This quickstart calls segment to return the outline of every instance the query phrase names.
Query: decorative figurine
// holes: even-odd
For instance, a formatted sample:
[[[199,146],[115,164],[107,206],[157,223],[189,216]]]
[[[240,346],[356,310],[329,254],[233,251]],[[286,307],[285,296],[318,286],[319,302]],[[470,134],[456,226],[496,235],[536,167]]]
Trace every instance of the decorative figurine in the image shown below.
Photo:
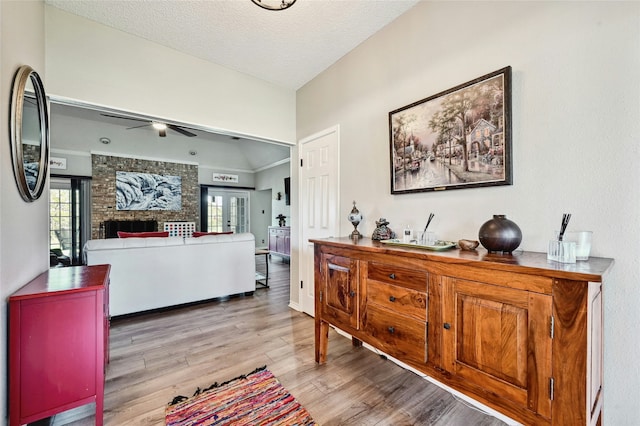
[[[376,227],[377,226],[372,235],[372,240],[385,240],[395,238],[395,233],[389,228],[386,226],[390,223],[384,218],[380,218],[376,223]]]
[[[275,218],[279,220],[278,224],[280,227],[284,227],[285,226],[285,222],[286,216],[282,215],[284,214],[280,214]]]
[[[348,216],[348,220],[351,222],[354,227],[354,231],[350,235],[352,239],[358,239],[362,238],[362,235],[357,229],[358,224],[362,221],[363,217],[359,211],[356,207],[356,201],[353,202],[353,207],[351,211]]]
[[[475,250],[478,246],[479,242],[475,240],[462,239],[458,241],[458,246],[459,246],[461,250],[467,251],[471,251]]]

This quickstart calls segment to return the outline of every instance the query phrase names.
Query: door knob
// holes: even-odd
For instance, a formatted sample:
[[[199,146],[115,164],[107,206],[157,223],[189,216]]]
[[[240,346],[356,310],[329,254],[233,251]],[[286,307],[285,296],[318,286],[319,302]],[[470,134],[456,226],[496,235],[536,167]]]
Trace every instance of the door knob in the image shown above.
[[[451,326],[449,323],[444,323],[444,328],[448,330],[452,327]]]

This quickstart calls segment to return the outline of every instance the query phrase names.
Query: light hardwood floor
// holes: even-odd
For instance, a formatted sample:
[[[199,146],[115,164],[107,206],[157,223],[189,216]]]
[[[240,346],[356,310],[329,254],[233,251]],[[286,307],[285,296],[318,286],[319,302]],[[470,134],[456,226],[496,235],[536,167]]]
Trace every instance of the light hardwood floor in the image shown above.
[[[352,347],[350,340],[331,330],[327,364],[320,366],[314,362],[314,323],[312,318],[289,308],[289,266],[276,256],[270,262],[270,288],[256,290],[253,296],[238,297],[157,313],[146,314],[112,321],[110,344],[110,361],[106,377],[104,424],[109,426],[132,425],[163,425],[165,405],[176,395],[191,396],[196,388],[227,380],[266,365],[289,391],[304,405],[320,425],[505,425],[501,421],[478,411],[415,374],[400,367],[367,349]],[[56,416],[52,423],[56,425],[69,424],[80,426],[95,424],[91,406]],[[264,256],[257,256],[258,269],[264,267]]]

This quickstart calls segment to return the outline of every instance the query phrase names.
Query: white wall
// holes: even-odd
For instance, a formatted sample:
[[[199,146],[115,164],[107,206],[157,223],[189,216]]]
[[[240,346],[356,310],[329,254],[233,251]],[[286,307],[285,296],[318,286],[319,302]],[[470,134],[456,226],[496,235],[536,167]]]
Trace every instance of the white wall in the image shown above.
[[[46,5],[45,9],[46,25],[46,57],[48,88],[49,94],[84,102],[142,114],[266,139],[291,143],[295,141],[295,92],[176,51]]]
[[[292,222],[291,205],[286,205],[284,185],[284,177],[290,177],[291,171],[291,165],[289,161],[288,162],[270,168],[257,173],[256,180],[256,190],[272,189],[271,217],[268,225],[277,226],[279,221],[275,218],[282,213],[286,218],[286,225],[290,226]],[[281,199],[277,201],[276,195],[279,191],[281,194]]]
[[[207,166],[199,165],[198,172],[198,183],[201,185],[206,185],[230,187],[255,187],[255,173],[228,169],[212,168]],[[213,181],[213,173],[220,173],[238,175],[238,183]]]
[[[569,228],[594,230],[592,255],[615,258],[616,263],[604,286],[605,314],[605,395],[604,423],[619,426],[637,424],[640,414],[640,369],[636,350],[640,345],[640,269],[637,262],[640,255],[640,176],[638,172],[640,121],[640,2],[471,2],[422,2],[346,56],[297,92],[297,135],[299,139],[339,123],[341,131],[341,235],[347,235],[352,226],[345,220],[353,199],[366,220],[358,227],[363,234],[371,235],[378,217],[386,217],[396,232],[406,226],[423,227],[430,211],[436,213],[431,227],[441,238],[456,240],[462,238],[477,239],[479,227],[494,214],[505,214],[519,225],[523,232],[522,249],[542,252],[565,211],[573,214]],[[508,65],[513,66],[513,161],[514,185],[508,186],[401,195],[390,195],[388,112]],[[298,282],[297,271],[292,260],[292,283]],[[298,293],[292,288],[292,299]]]
[[[5,302],[9,295],[48,268],[48,207],[49,189],[45,189],[40,199],[32,203],[27,203],[22,200],[17,189],[12,170],[8,125],[12,80],[19,66],[29,65],[40,74],[47,90],[44,65],[44,6],[42,2],[0,1],[0,115],[2,122],[0,136],[0,298],[0,387],[0,423],[6,424],[8,415],[7,398],[7,306]]]
[[[256,247],[265,248],[268,246],[268,234],[267,230],[271,223],[270,219],[271,215],[272,192],[269,188],[264,190],[252,191],[251,196],[251,232],[255,235]]]

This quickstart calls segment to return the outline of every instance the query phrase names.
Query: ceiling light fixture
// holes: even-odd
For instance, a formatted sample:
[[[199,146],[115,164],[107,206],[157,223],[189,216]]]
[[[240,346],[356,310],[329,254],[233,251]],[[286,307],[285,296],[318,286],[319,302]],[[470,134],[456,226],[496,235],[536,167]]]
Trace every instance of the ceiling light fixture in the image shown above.
[[[167,129],[167,125],[163,123],[157,122],[152,122],[152,127],[157,130],[165,130]]]
[[[152,122],[151,124],[154,129],[158,130],[159,137],[166,137],[166,130],[168,127],[168,125],[164,123],[158,122]]]
[[[297,0],[250,0],[255,4],[265,9],[270,10],[283,10],[288,8],[292,6]]]

